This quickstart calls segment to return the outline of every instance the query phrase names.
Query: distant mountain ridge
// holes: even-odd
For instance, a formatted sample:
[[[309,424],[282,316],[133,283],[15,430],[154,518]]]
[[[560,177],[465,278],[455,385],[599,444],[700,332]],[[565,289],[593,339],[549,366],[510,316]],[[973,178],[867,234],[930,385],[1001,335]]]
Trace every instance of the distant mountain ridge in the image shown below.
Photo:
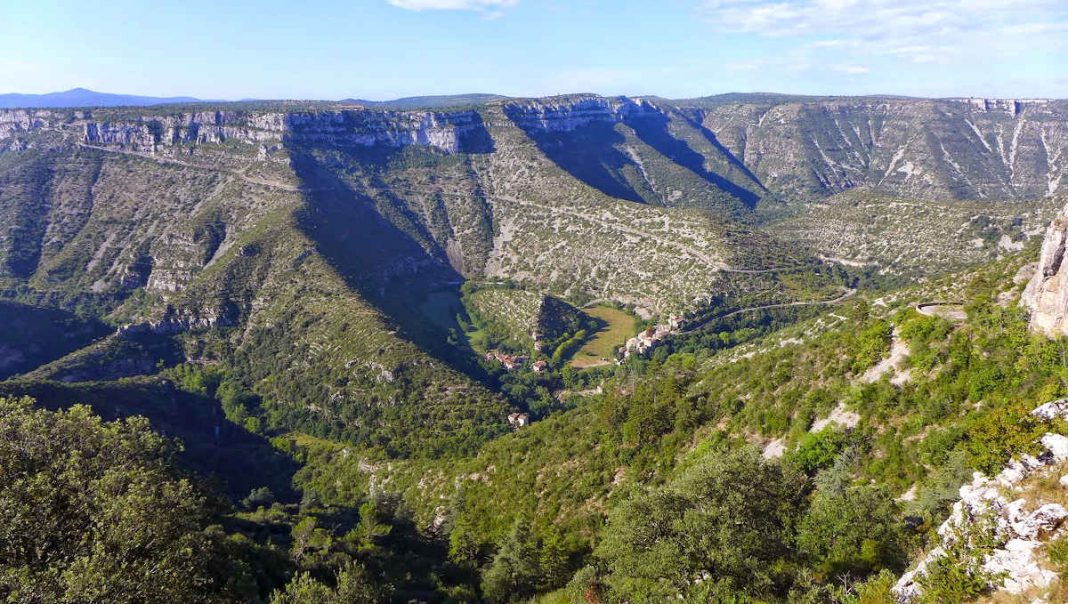
[[[496,101],[505,100],[511,98],[506,96],[486,93],[468,93],[470,94],[440,95],[406,97],[384,101],[376,101],[360,99],[343,99],[340,103],[348,103],[357,104],[368,107],[395,110],[435,109],[480,105]]]
[[[41,94],[24,94],[18,93],[0,94],[0,108],[51,108],[74,107],[103,107],[144,106],[201,102],[203,100],[193,97],[158,97],[118,94],[99,92],[81,88],[76,88],[66,91]]]
[[[227,103],[231,101],[211,100],[188,96],[164,97],[134,95],[100,92],[82,88],[75,88],[67,91],[39,94],[10,93],[0,94],[0,109],[123,107],[144,107],[158,105],[200,103]],[[338,103],[392,110],[437,109],[453,107],[480,105],[510,98],[502,95],[483,93],[406,97],[381,101],[351,98],[341,99]],[[260,100],[248,98],[233,102],[239,103],[260,102]]]

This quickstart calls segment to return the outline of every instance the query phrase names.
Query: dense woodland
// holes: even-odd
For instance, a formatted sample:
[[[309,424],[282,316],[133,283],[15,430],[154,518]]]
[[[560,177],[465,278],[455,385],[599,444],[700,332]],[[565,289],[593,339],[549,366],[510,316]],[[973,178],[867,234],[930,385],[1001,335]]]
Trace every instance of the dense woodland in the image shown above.
[[[971,470],[995,471],[1051,427],[1026,415],[1036,404],[1068,391],[1064,344],[1030,334],[1022,311],[995,301],[1022,259],[1012,259],[964,276],[967,320],[959,323],[919,314],[910,306],[924,291],[904,290],[876,306],[863,298],[828,313],[755,317],[734,329],[688,336],[622,366],[584,372],[558,367],[544,374],[497,372],[500,385],[542,420],[469,453],[462,447],[436,458],[400,460],[296,431],[279,433],[258,410],[261,402],[221,365],[178,364],[162,372],[187,404],[216,405],[233,431],[270,437],[270,449],[295,463],[294,490],[260,485],[239,496],[191,471],[209,435],[187,432],[188,443],[158,434],[140,414],[160,416],[151,400],[133,401],[112,421],[102,421],[91,408],[67,403],[109,396],[85,387],[37,391],[50,411],[25,398],[4,398],[0,422],[0,509],[8,521],[0,538],[0,587],[8,601],[226,601],[299,602],[446,601],[645,602],[681,598],[686,601],[890,602],[889,587],[911,558],[924,548]],[[859,383],[856,378],[886,355],[895,330],[911,347],[909,384]],[[981,589],[961,582],[969,563],[965,553],[927,578],[930,602],[965,599]],[[834,424],[813,433],[811,424],[841,404],[861,418],[851,430]],[[603,393],[558,403],[550,392],[602,383]],[[782,459],[765,459],[753,443],[781,437],[788,445]],[[920,488],[911,502],[896,497],[914,484]],[[751,346],[757,354],[723,358]],[[779,346],[779,340],[796,336],[802,343]]]

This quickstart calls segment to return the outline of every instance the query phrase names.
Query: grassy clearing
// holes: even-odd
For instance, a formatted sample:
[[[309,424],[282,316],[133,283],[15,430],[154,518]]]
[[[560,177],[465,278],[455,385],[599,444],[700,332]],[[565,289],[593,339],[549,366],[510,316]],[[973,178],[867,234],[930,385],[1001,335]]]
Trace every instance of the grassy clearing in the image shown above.
[[[596,306],[584,310],[585,313],[602,323],[603,327],[597,330],[589,340],[576,352],[571,361],[571,365],[579,369],[598,366],[606,364],[613,359],[618,348],[624,344],[626,340],[635,334],[637,329],[635,317],[625,311],[609,306]]]

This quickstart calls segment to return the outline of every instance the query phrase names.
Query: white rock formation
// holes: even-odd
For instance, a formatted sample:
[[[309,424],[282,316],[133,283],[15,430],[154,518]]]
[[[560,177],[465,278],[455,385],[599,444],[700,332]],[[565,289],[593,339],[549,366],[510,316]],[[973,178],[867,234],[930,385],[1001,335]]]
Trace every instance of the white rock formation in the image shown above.
[[[983,569],[999,579],[991,587],[1012,594],[1021,594],[1031,589],[1048,587],[1058,575],[1041,566],[1035,554],[1042,544],[1043,539],[1058,529],[1068,518],[1068,509],[1059,504],[1047,503],[1028,513],[1028,500],[1020,497],[1010,502],[1004,493],[1013,491],[1027,477],[1068,460],[1068,436],[1047,433],[1039,440],[1047,451],[1038,457],[1027,455],[1009,462],[995,478],[989,478],[978,472],[974,474],[972,483],[960,487],[960,500],[954,504],[950,516],[937,530],[943,544],[933,549],[913,570],[903,574],[892,590],[900,604],[915,601],[922,593],[920,582],[930,562],[945,555],[944,545],[954,544],[959,533],[958,529],[988,514],[992,517],[994,535],[1000,545],[984,559]],[[1068,400],[1058,400],[1039,406],[1032,414],[1043,419],[1068,418]]]
[[[848,410],[843,403],[839,403],[827,417],[815,421],[810,428],[810,432],[818,432],[831,425],[836,424],[848,429],[856,427],[860,420],[859,414]]]
[[[1068,206],[1053,220],[1046,233],[1038,266],[1021,297],[1020,304],[1027,307],[1031,314],[1030,324],[1033,329],[1053,337],[1068,334],[1068,269],[1064,263],[1066,247],[1068,243]]]

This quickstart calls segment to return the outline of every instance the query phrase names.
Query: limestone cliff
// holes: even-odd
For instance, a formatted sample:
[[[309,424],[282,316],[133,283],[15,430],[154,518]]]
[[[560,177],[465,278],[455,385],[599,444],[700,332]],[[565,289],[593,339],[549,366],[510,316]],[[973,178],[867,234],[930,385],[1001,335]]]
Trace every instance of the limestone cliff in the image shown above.
[[[152,153],[165,151],[167,147],[183,146],[187,147],[228,142],[280,148],[285,138],[294,137],[340,145],[405,147],[410,145],[433,147],[448,153],[460,152],[466,138],[481,127],[480,116],[474,111],[432,112],[426,111],[400,112],[357,109],[340,109],[335,111],[262,112],[225,110],[190,112],[129,114],[105,111],[0,110],[0,147],[30,140],[26,135],[41,131],[59,134],[63,140],[88,145],[120,148],[127,151]]]
[[[1068,265],[1064,264],[1066,247],[1068,243],[1068,206],[1050,224],[1043,243],[1038,267],[1021,297],[1021,304],[1031,311],[1031,325],[1033,329],[1051,336],[1058,336],[1068,334]]]
[[[575,96],[510,102],[504,105],[506,114],[518,125],[526,130],[539,130],[545,132],[571,132],[578,128],[595,123],[618,123],[630,118],[646,115],[662,114],[663,110],[648,100],[623,97]]]
[[[1068,143],[1068,103],[1061,101],[1002,99],[798,98],[774,98],[768,99],[748,98],[739,103],[722,100],[690,101],[689,114],[711,132],[770,189],[792,197],[832,194],[856,187],[868,187],[893,195],[922,199],[1031,199],[1058,193],[1065,174]]]

